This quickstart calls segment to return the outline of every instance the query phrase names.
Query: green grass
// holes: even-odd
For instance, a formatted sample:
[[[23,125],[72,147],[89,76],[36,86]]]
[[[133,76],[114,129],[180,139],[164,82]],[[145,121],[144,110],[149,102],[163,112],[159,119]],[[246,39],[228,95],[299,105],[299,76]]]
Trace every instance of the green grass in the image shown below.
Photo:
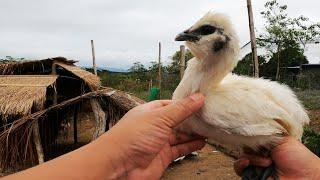
[[[320,157],[320,134],[316,133],[316,132],[309,128],[305,128],[304,131],[302,139],[303,144],[311,151],[315,154]]]
[[[320,109],[320,90],[307,90],[303,91],[296,91],[296,93],[300,101],[302,101],[302,102],[307,109],[310,110]]]

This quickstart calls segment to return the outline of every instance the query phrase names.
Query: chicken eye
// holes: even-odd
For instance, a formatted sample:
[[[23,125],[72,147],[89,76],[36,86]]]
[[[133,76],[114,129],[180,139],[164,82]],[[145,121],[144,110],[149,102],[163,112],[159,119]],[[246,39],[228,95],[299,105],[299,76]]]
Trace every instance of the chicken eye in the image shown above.
[[[199,33],[201,35],[206,35],[213,34],[216,30],[217,29],[213,26],[209,25],[204,25],[200,27],[197,31],[197,33]]]

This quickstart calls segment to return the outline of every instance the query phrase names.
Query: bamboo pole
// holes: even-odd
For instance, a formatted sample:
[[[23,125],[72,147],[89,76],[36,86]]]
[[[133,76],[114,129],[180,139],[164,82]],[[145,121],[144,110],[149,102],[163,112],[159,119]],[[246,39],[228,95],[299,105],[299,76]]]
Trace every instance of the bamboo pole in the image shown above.
[[[148,87],[149,92],[150,92],[153,85],[152,84],[152,79],[150,79],[149,84],[149,89]]]
[[[90,102],[93,113],[94,113],[94,117],[96,121],[95,130],[92,139],[93,140],[97,139],[100,136],[106,131],[106,112],[104,112],[100,104],[99,103],[98,99],[93,99],[95,98],[91,99],[90,98]]]
[[[55,83],[53,94],[53,104],[52,104],[53,106],[57,104],[58,104],[58,96],[57,87],[57,83]],[[59,114],[57,110],[55,112],[55,121],[54,121],[50,124],[58,128],[60,125],[58,120],[59,118]],[[53,61],[52,66],[52,70],[51,74],[53,75],[57,75],[57,65],[55,61]],[[58,141],[54,140],[54,146],[49,146],[49,151],[52,151],[52,147],[53,147],[53,151],[55,151],[56,146],[57,148],[56,143]],[[52,132],[50,127],[49,130],[48,134],[50,141],[52,138]]]
[[[183,45],[181,45],[180,48],[180,79],[182,80],[185,70],[185,65],[186,67],[185,63],[186,65],[185,58],[185,54],[186,54],[185,50],[185,46]]]
[[[252,5],[251,0],[247,0],[247,5],[249,21],[250,36],[251,40],[252,57],[253,67],[253,76],[255,77],[259,77],[259,64],[258,60],[257,51],[256,38],[254,28],[254,21],[252,9]]]
[[[38,163],[40,164],[44,163],[44,156],[43,147],[42,147],[40,135],[39,130],[39,123],[40,122],[36,121],[33,126],[32,129],[33,138],[37,154],[38,158]]]
[[[92,54],[93,66],[94,74],[97,75],[96,61],[95,58],[95,52],[94,43],[92,39],[91,41]]]
[[[162,91],[161,89],[162,83],[161,85],[162,81],[162,75],[161,70],[162,72],[161,67],[161,42],[159,42],[159,50],[158,65],[158,81],[159,85],[158,83],[159,89],[159,99],[161,99],[161,95]]]
[[[75,104],[74,107],[74,113],[73,120],[74,134],[73,133],[74,137],[74,144],[77,144],[78,142],[78,135],[77,124],[79,112],[79,104]]]
[[[55,83],[54,91],[53,94],[54,92],[53,97],[53,105],[56,105],[57,103],[57,98],[58,100],[57,95],[57,88]],[[51,74],[53,75],[57,75],[57,69],[56,71],[57,66],[55,62],[53,62],[52,65],[52,70]]]

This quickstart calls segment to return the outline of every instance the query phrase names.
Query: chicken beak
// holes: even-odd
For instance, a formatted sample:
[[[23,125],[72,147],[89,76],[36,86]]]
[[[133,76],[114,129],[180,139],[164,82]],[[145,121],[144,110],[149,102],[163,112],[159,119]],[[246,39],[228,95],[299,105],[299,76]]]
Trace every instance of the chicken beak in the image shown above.
[[[181,33],[176,36],[175,41],[189,41],[194,42],[199,40],[199,37],[189,32],[187,31],[189,30],[185,31]]]

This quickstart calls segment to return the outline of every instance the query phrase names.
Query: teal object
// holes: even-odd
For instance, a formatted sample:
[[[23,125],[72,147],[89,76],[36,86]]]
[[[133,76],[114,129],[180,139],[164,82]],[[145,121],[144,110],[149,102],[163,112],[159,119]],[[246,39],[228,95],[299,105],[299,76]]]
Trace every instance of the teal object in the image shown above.
[[[155,87],[152,87],[150,91],[149,101],[159,100],[159,97],[160,89]]]

